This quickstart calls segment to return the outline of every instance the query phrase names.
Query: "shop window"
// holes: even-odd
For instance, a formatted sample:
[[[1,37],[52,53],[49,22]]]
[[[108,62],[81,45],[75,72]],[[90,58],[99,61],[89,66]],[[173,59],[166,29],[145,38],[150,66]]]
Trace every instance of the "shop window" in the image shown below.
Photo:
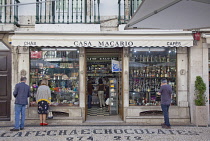
[[[132,106],[153,106],[160,105],[160,97],[157,93],[160,87],[161,81],[163,79],[167,79],[169,85],[171,85],[173,90],[172,99],[172,105],[176,105],[177,101],[176,90],[176,48],[148,48],[144,47],[146,48],[131,48],[130,52],[129,73],[129,105]]]
[[[79,95],[78,91],[79,79],[79,56],[78,49],[74,48],[73,49],[69,48],[31,48],[30,51],[30,85],[32,98],[30,100],[30,106],[36,106],[36,92],[40,84],[43,79],[47,79],[48,80],[48,84],[51,90],[51,95],[52,97],[51,101],[52,106],[78,106],[79,104]]]

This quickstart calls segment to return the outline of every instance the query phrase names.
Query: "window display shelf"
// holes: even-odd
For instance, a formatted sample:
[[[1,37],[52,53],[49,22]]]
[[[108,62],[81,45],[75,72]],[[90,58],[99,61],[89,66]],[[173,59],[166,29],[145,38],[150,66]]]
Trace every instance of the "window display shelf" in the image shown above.
[[[108,60],[109,62],[108,64],[107,60],[101,60],[97,60],[97,62],[93,62],[93,59],[92,61],[88,60],[87,67],[87,76],[92,77],[113,77],[118,76],[117,72],[116,74],[112,72],[111,67],[111,60]]]

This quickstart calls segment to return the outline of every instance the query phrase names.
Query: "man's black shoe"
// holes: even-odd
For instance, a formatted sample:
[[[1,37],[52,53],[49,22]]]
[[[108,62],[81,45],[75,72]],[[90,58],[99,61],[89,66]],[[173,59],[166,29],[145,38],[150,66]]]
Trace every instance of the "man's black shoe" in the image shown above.
[[[20,128],[20,130],[24,130],[24,128]]]
[[[10,129],[10,131],[19,131],[19,129],[18,129],[12,128],[14,129]]]

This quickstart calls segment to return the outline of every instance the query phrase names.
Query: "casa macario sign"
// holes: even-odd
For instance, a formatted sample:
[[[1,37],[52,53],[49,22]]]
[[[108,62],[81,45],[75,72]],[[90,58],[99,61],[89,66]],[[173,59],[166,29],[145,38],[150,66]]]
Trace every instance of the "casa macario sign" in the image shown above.
[[[45,46],[66,47],[99,47],[103,48],[124,47],[189,47],[193,46],[193,39],[189,36],[173,36],[175,37],[163,36],[159,37],[159,36],[110,36],[60,36],[56,35],[52,36],[43,36],[33,35],[29,36],[19,35],[13,35],[10,39],[10,43],[14,46],[36,46],[41,47]]]

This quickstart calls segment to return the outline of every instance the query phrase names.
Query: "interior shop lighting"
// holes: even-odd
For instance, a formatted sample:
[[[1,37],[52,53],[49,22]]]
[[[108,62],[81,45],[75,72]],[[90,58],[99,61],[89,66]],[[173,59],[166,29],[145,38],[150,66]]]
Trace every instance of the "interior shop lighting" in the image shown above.
[[[77,51],[77,49],[69,48],[42,48],[42,51]]]
[[[40,50],[45,51],[56,51],[56,49],[54,48],[43,48]]]
[[[139,52],[144,52],[149,51],[147,52],[155,51],[153,52],[158,51],[165,51],[165,48],[136,48],[135,47],[134,52],[138,51]]]
[[[149,48],[134,48],[134,52],[138,52],[136,51],[140,52],[144,52],[149,51]]]
[[[57,48],[57,51],[77,51],[77,49],[69,48]]]

